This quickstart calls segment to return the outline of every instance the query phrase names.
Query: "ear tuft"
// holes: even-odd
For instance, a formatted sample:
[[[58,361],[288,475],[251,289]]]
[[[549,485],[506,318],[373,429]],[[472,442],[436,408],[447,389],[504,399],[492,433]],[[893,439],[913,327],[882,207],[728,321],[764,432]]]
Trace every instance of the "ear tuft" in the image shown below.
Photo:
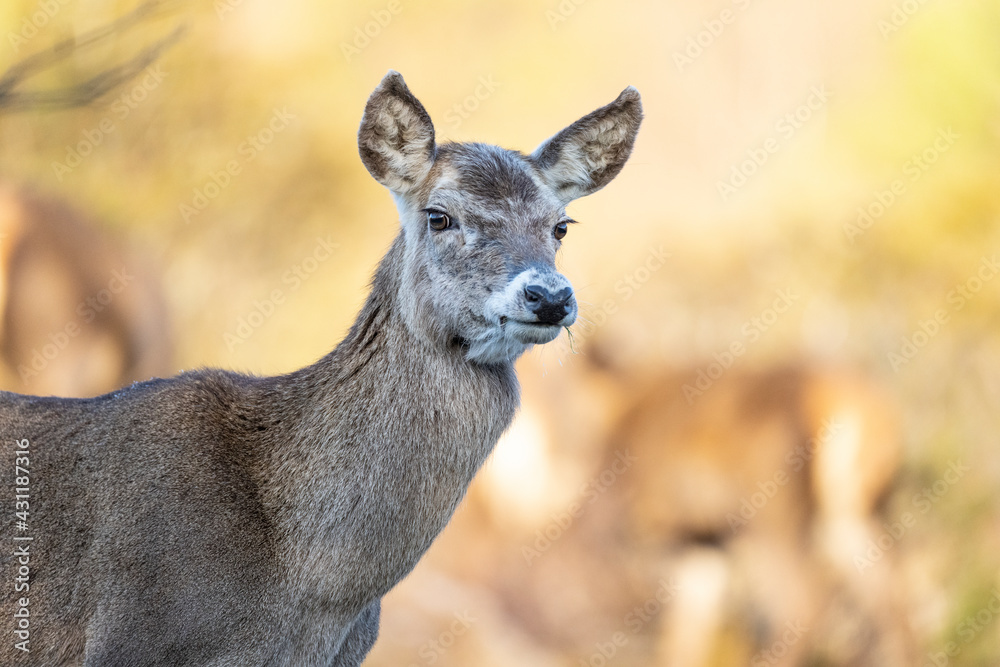
[[[640,93],[630,85],[611,103],[581,118],[539,146],[531,156],[543,179],[565,203],[597,191],[609,182],[620,172],[631,153],[643,115]]]
[[[405,194],[423,181],[430,169],[435,155],[435,134],[431,119],[422,105],[409,90],[400,74],[391,69],[368,99],[358,134],[359,152],[366,168],[377,181],[396,193]]]

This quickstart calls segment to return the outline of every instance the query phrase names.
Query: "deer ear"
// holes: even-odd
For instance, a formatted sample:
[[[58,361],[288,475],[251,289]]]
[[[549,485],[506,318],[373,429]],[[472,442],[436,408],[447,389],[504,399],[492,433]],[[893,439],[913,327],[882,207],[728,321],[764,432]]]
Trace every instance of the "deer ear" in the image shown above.
[[[631,152],[643,116],[640,96],[637,90],[630,86],[623,91],[615,101],[581,118],[545,142],[532,153],[531,158],[540,171],[542,178],[565,203],[597,191],[609,182],[620,172]]]
[[[435,137],[433,125],[427,111],[408,89],[401,75],[391,69],[368,99],[361,123],[358,136],[360,156],[366,168],[377,181],[395,193],[405,194],[423,181],[430,169],[435,155]]]

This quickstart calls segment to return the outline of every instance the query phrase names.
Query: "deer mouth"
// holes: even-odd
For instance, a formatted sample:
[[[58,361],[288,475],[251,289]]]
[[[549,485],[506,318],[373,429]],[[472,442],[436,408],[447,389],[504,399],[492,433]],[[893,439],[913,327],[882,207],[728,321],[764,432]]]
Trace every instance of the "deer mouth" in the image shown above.
[[[513,325],[528,326],[547,328],[554,328],[558,329],[562,327],[559,325],[548,324],[536,321],[531,321],[515,319],[502,316],[500,319],[500,326],[503,327],[509,323]]]
[[[505,335],[527,344],[542,344],[554,340],[559,334],[561,326],[515,319],[504,316],[500,316],[499,321],[500,327]]]
[[[514,361],[530,346],[548,343],[557,338],[562,326],[520,320],[507,315],[483,318],[482,325],[473,337],[467,339],[466,358],[474,362],[487,364]]]

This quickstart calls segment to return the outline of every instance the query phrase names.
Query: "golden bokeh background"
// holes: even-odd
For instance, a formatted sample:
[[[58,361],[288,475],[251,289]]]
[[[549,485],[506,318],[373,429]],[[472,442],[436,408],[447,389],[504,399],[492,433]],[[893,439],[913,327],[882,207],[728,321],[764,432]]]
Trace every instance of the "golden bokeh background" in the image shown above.
[[[77,211],[96,232],[67,248],[109,291],[110,308],[126,308],[158,336],[157,375],[206,365],[271,375],[307,365],[334,347],[363,301],[372,271],[397,230],[392,198],[366,173],[356,153],[356,131],[367,96],[389,68],[399,70],[435,120],[439,141],[482,140],[525,151],[632,84],[640,90],[646,116],[631,162],[607,189],[570,205],[576,225],[562,246],[561,268],[577,288],[583,318],[573,337],[529,353],[520,365],[526,408],[449,528],[411,577],[384,599],[382,632],[370,665],[931,664],[979,665],[1000,663],[1000,449],[1000,262],[1000,4],[987,0],[803,3],[790,0],[476,2],[207,0],[169,3],[138,26],[78,52],[20,86],[44,90],[75,84],[128,59],[181,24],[186,32],[149,69],[86,107],[57,111],[0,109],[0,190],[6,188],[0,262],[17,240],[19,188]],[[38,316],[6,316],[0,339],[22,332],[20,349],[6,352],[3,389],[93,394],[82,369],[116,383],[78,359],[115,359],[74,306],[84,297],[57,298],[59,256],[48,273],[3,275],[0,289],[29,303]],[[0,69],[122,16],[136,5],[118,0],[9,0],[0,7]],[[823,414],[857,419],[858,430],[821,443],[806,472],[761,502],[758,534],[733,529],[732,516],[786,466],[785,445],[810,439]],[[623,444],[638,460],[594,491]],[[141,276],[118,293],[109,282],[122,267]],[[555,521],[553,545],[535,558],[528,553]],[[692,528],[688,517],[715,503],[722,513]],[[560,518],[583,497],[587,503],[566,526]],[[677,582],[682,593],[657,595],[661,581]],[[641,624],[629,612],[655,599]],[[58,337],[74,321],[84,333]],[[677,497],[684,480],[705,479]],[[686,516],[663,518],[667,504]]]

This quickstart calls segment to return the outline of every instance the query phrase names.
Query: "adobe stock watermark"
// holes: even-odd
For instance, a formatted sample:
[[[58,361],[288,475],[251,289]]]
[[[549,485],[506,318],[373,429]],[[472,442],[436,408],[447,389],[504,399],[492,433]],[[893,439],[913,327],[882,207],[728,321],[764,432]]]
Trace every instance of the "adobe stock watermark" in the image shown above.
[[[737,359],[745,354],[749,346],[755,343],[778,322],[782,315],[788,312],[802,298],[791,288],[775,290],[775,297],[770,305],[759,314],[745,321],[740,328],[742,339],[734,340],[727,348],[720,352],[713,353],[711,362],[703,368],[699,369],[693,383],[685,383],[682,388],[683,393],[688,405],[693,405],[694,401],[708,390],[733,366]]]
[[[792,477],[785,469],[778,469],[769,480],[757,481],[757,489],[747,497],[742,497],[737,512],[726,513],[726,519],[733,534],[738,534],[741,529],[747,526],[777,493],[791,481]],[[820,448],[827,444],[843,430],[844,424],[833,418],[825,418],[816,435],[787,454],[785,458],[785,465],[794,473],[800,473]]]
[[[521,552],[529,566],[552,546],[583,514],[587,506],[595,502],[629,470],[637,459],[626,450],[617,452],[614,461],[603,470],[580,487],[580,498],[569,506],[566,511],[552,515],[548,524],[543,528],[537,530],[533,544],[523,546]]]
[[[875,224],[908,190],[909,185],[915,183],[953,146],[960,136],[950,127],[939,129],[931,145],[908,158],[902,167],[902,176],[893,180],[886,189],[875,191],[868,203],[858,207],[855,222],[844,223],[843,227],[846,237],[852,244]]]
[[[902,336],[899,348],[888,352],[887,359],[893,371],[898,373],[901,368],[910,364],[920,351],[925,348],[950,320],[952,314],[961,310],[991,281],[1000,273],[1000,261],[995,253],[990,257],[983,256],[975,272],[963,282],[955,285],[946,295],[946,302],[950,308],[937,308],[931,317],[921,320],[916,328],[909,335]]]
[[[75,169],[105,141],[106,137],[115,131],[119,123],[125,120],[162,82],[167,75],[158,63],[146,69],[144,75],[130,88],[114,99],[108,106],[108,112],[94,127],[81,130],[80,139],[75,145],[66,145],[64,162],[52,161],[51,166],[59,183]]]
[[[945,667],[951,664],[952,659],[958,657],[963,647],[969,644],[986,629],[996,622],[997,617],[1000,616],[1000,589],[994,587],[991,591],[991,597],[982,607],[973,614],[968,615],[955,626],[955,633],[959,636],[959,641],[948,642],[941,651],[928,653],[929,662],[924,664],[924,667]]]
[[[579,7],[585,4],[589,0],[561,0],[554,8],[545,10],[545,17],[552,31],[556,30],[559,25],[566,22],[577,11]]]
[[[682,72],[691,65],[705,53],[737,18],[739,14],[746,10],[751,4],[753,0],[732,0],[732,7],[723,8],[716,17],[702,21],[702,29],[688,37],[683,48],[673,52],[672,57],[678,71]]]
[[[660,245],[655,247],[650,246],[644,259],[640,264],[617,280],[613,287],[613,292],[618,296],[604,300],[595,311],[588,310],[586,318],[580,317],[572,327],[573,341],[585,339],[607,323],[610,317],[614,315],[619,311],[620,305],[630,300],[666,263],[673,254]]]
[[[379,37],[382,33],[403,10],[402,0],[390,0],[383,9],[370,10],[371,19],[360,25],[355,26],[351,42],[340,42],[340,48],[342,53],[348,63],[358,56]]]
[[[453,129],[458,129],[466,119],[480,108],[481,104],[491,96],[501,84],[495,81],[492,75],[487,76],[480,76],[473,92],[451,107],[444,115],[444,120],[450,124]]]
[[[757,146],[747,150],[745,159],[731,166],[729,179],[717,181],[716,188],[724,203],[740,189],[785,145],[826,106],[831,95],[823,84],[812,87],[805,101],[781,117],[774,125],[774,134],[766,138]]]
[[[14,599],[13,621],[14,625],[14,648],[25,653],[30,653],[31,617],[31,600],[29,596],[31,579],[31,544],[33,540],[30,529],[31,469],[30,462],[31,450],[29,440],[23,438],[14,441],[14,459],[13,480],[15,485],[14,506],[14,525],[17,531],[12,537],[14,543],[11,562],[17,568],[13,586],[14,593],[20,595]]]
[[[751,660],[751,667],[770,667],[781,663],[794,645],[798,643],[808,630],[800,620],[786,622],[784,631],[769,647],[755,654]]]
[[[901,512],[897,520],[882,523],[883,531],[876,537],[868,540],[863,554],[856,555],[853,562],[859,573],[863,573],[874,566],[916,525],[918,517],[929,513],[933,507],[972,469],[958,460],[953,460],[941,478],[912,496],[910,509]]]
[[[224,20],[227,14],[231,13],[243,4],[244,0],[215,0],[214,7],[217,17],[220,21]]]
[[[340,245],[332,242],[329,235],[325,238],[318,237],[312,250],[305,258],[289,267],[281,276],[281,284],[286,287],[272,289],[264,299],[255,299],[252,308],[246,315],[240,316],[234,329],[223,334],[223,339],[229,352],[233,352],[235,348],[244,343],[268,320],[274,315],[280,305],[284,304],[288,296],[300,289],[303,284],[319,270],[320,266],[331,258],[334,250]]]
[[[32,348],[28,364],[18,364],[17,372],[23,382],[38,376],[69,346],[70,342],[84,330],[84,326],[91,323],[106,309],[111,305],[116,296],[121,294],[135,279],[124,266],[121,270],[113,271],[106,287],[78,303],[75,310],[76,317],[70,320],[61,328],[49,334],[47,341],[37,348]]]
[[[622,623],[622,629],[615,632],[605,641],[598,641],[594,643],[594,651],[588,656],[578,661],[578,667],[605,667],[611,663],[620,650],[628,644],[632,636],[638,635],[646,625],[657,618],[664,606],[673,600],[681,590],[681,586],[672,579],[660,579],[656,590],[653,596],[644,601],[641,605],[637,605],[624,616]]]
[[[893,5],[892,11],[887,18],[883,18],[878,20],[876,25],[883,39],[887,40],[893,34],[897,32],[905,26],[919,11],[930,0],[904,0]]]
[[[37,4],[35,10],[28,16],[23,18],[17,31],[11,30],[8,34],[8,40],[15,55],[19,54],[22,47],[38,35],[39,31],[48,25],[51,21],[70,0],[40,0]]]
[[[193,189],[191,201],[179,204],[179,212],[186,225],[207,209],[212,202],[242,173],[244,167],[251,162],[275,140],[276,136],[289,127],[293,121],[299,118],[284,107],[280,109],[275,108],[270,118],[260,129],[249,135],[236,148],[237,157],[229,160],[220,168],[210,172],[201,185]]]
[[[454,645],[457,639],[467,633],[470,628],[475,624],[476,620],[468,610],[460,614],[455,612],[452,624],[435,638],[427,641],[418,649],[418,655],[421,659],[421,665],[434,665],[446,651]],[[421,667],[416,663],[410,663],[409,667]]]

